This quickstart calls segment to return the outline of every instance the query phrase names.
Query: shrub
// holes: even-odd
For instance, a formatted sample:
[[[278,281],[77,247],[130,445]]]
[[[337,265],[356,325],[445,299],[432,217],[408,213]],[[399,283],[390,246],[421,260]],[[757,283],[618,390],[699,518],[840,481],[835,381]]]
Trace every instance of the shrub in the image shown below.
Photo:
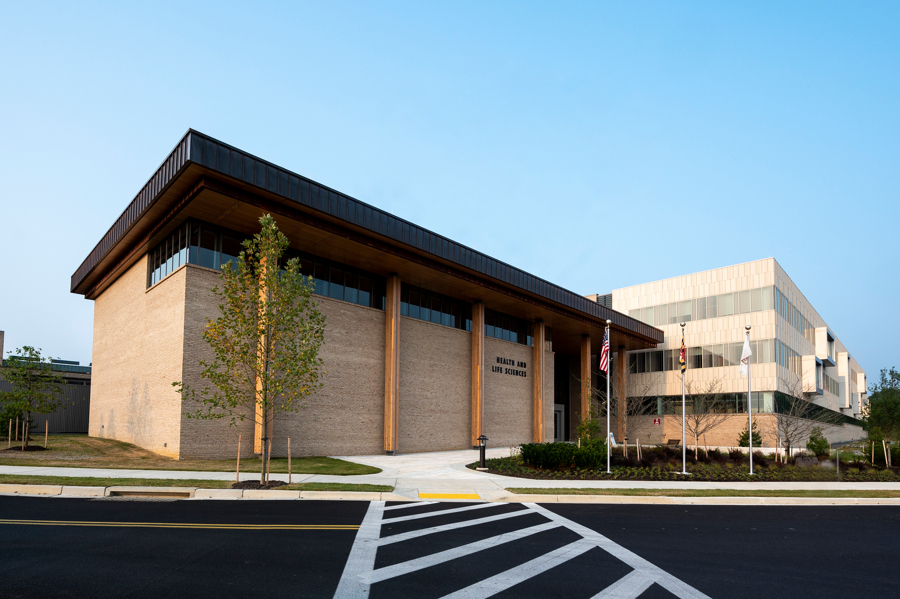
[[[575,453],[577,448],[574,444],[566,443],[531,443],[521,445],[522,458],[525,463],[536,468],[549,469],[570,468],[573,464]]]
[[[587,469],[606,469],[607,449],[606,444],[603,439],[582,440],[581,447],[576,449],[574,453],[574,464],[576,468]]]
[[[736,462],[740,462],[744,460],[745,456],[744,452],[736,448],[731,448],[728,453],[728,458]]]
[[[745,426],[738,439],[738,447],[749,447],[749,435],[748,428]],[[756,421],[753,424],[753,447],[762,447],[762,438],[757,428]]]
[[[825,437],[820,427],[814,427],[811,432],[806,447],[814,456],[827,456],[830,451],[830,445],[828,441]]]
[[[754,461],[754,465],[762,467],[769,467],[769,459],[760,451],[754,451],[753,454]]]

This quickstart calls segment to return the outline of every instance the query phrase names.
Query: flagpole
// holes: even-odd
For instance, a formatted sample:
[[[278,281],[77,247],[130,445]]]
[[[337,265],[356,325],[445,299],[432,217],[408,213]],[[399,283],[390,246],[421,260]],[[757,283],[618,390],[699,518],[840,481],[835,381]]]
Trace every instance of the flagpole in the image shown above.
[[[606,441],[607,449],[607,474],[611,474],[610,461],[611,452],[610,441],[610,414],[611,410],[610,395],[610,372],[611,356],[607,353],[606,383],[607,415],[607,437]],[[611,320],[607,320],[606,333],[606,340],[609,344],[609,336]]]
[[[686,470],[686,427],[685,404],[686,404],[685,397],[685,381],[687,356],[685,354],[685,362],[684,367],[682,370],[682,438],[683,460],[683,469],[682,474],[685,475],[690,475]],[[682,329],[682,344],[684,347],[684,332],[685,322],[681,322],[680,325]]]
[[[747,362],[748,394],[748,398],[749,438],[749,453],[750,475],[754,475],[753,468],[753,452],[752,409],[752,385],[751,368],[750,363],[751,361],[748,357]],[[745,326],[748,345],[749,341],[751,327],[749,324]]]

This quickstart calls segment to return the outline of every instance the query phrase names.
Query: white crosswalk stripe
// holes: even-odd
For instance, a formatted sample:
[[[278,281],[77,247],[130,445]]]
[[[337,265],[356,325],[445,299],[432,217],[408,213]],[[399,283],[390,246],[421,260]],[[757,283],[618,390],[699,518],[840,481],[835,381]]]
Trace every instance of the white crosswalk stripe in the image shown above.
[[[591,598],[593,599],[635,599],[655,582],[642,571],[634,570],[633,571],[605,589]]]
[[[373,571],[365,580],[371,584],[429,567],[468,555],[541,532],[559,527],[558,523],[551,522],[499,535],[451,549]]]
[[[620,599],[635,599],[655,583],[681,599],[710,599],[706,595],[599,533],[535,504],[524,503],[520,509],[479,518],[419,529],[382,537],[382,525],[498,507],[504,504],[487,503],[384,518],[385,512],[431,505],[436,502],[417,502],[386,507],[383,501],[371,503],[358,532],[334,597],[360,599],[369,597],[371,585],[476,554],[482,551],[554,529],[564,528],[577,534],[580,539],[449,594],[445,598],[470,599],[490,597],[563,564],[595,548],[599,548],[632,568],[630,573],[598,592],[593,598]],[[459,530],[524,515],[540,515],[547,521],[439,552],[378,569],[374,568],[377,551],[381,547],[443,532]]]
[[[483,509],[493,507],[498,504],[484,503],[480,503],[474,505],[463,507],[411,515],[394,517],[384,519],[381,523],[393,523],[439,516],[447,515],[462,512]]]
[[[445,596],[445,599],[483,599],[498,593],[578,556],[592,549],[594,545],[590,541],[583,539],[557,549],[537,558],[460,590]]]

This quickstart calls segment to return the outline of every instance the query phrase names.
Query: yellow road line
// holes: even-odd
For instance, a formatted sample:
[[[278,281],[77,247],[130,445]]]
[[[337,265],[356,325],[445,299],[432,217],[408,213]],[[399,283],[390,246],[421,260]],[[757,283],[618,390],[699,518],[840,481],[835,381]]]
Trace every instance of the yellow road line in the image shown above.
[[[473,499],[477,500],[481,499],[478,494],[460,493],[419,493],[419,498],[426,499]]]
[[[112,527],[120,527],[194,529],[247,530],[359,530],[359,525],[302,525],[280,524],[217,524],[187,523],[126,522],[78,521],[28,520],[0,519],[0,524],[48,526]]]

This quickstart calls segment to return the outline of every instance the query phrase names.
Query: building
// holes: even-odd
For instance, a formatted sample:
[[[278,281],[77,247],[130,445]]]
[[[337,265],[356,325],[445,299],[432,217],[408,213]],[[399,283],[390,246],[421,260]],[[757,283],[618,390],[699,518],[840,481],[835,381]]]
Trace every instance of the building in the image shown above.
[[[699,395],[711,388],[723,396],[731,417],[707,435],[706,445],[736,446],[738,433],[747,426],[747,380],[738,371],[746,324],[751,326],[753,410],[759,423],[765,446],[775,446],[773,414],[784,412],[788,397],[800,397],[829,412],[830,419],[844,424],[825,431],[831,442],[862,438],[860,410],[867,402],[866,373],[774,258],[766,259],[619,289],[609,294],[589,297],[663,331],[666,339],[657,348],[628,352],[629,394],[646,398],[647,409],[635,421],[635,433],[643,439],[658,444],[661,440],[681,437],[681,379],[678,362],[681,343],[681,322],[685,322],[684,337],[687,348],[686,384]],[[688,414],[692,403],[688,397]]]
[[[241,433],[247,453],[260,450],[261,431],[249,420],[239,426],[185,418],[186,408],[170,383],[180,380],[199,387],[199,360],[211,354],[200,336],[207,319],[216,316],[215,287],[219,266],[237,253],[240,241],[258,231],[259,216],[272,213],[308,275],[315,277],[319,306],[328,319],[322,355],[327,372],[323,387],[298,415],[285,415],[275,423],[273,452],[284,455],[288,436],[297,455],[338,455],[427,451],[471,448],[483,432],[493,447],[568,438],[589,404],[592,356],[599,351],[607,320],[611,321],[612,349],[624,358],[626,351],[653,349],[663,340],[663,331],[205,135],[189,130],[71,277],[71,291],[94,301],[93,371],[90,434],[127,441],[172,457],[232,457]]]
[[[66,384],[62,389],[65,399],[65,405],[51,414],[32,414],[31,421],[34,431],[44,432],[46,428],[49,433],[87,433],[90,408],[91,378],[91,366],[81,366],[79,362],[59,359],[51,359],[51,369],[60,373]],[[0,370],[0,393],[13,389],[2,377],[2,370]],[[0,356],[4,356],[4,331],[0,331]],[[4,365],[6,361],[0,360],[0,366]]]

